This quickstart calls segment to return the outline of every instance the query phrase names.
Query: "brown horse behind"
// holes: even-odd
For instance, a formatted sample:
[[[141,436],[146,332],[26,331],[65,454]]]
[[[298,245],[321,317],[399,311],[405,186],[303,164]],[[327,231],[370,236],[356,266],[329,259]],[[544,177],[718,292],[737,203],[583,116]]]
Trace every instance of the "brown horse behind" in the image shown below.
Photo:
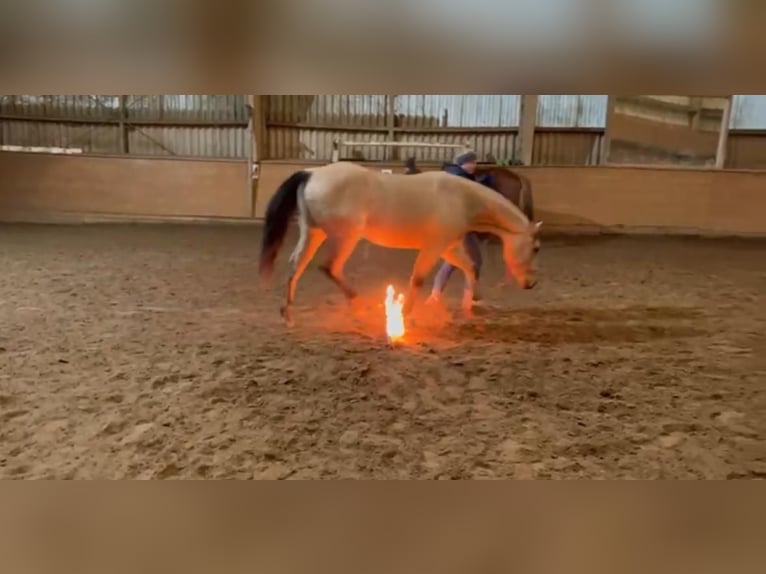
[[[499,166],[484,166],[478,165],[474,174],[479,178],[486,175],[491,175],[494,180],[494,186],[497,191],[521,210],[530,221],[535,221],[533,196],[531,183],[528,178],[518,173]],[[405,161],[406,174],[414,174],[421,173],[415,162],[415,158],[410,157]],[[449,164],[443,164],[443,168]]]

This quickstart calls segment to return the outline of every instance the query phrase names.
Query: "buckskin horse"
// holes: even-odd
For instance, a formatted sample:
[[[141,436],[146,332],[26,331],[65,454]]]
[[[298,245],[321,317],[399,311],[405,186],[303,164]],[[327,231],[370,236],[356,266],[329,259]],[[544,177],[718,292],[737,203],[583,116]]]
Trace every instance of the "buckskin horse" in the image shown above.
[[[261,281],[265,282],[272,276],[277,256],[286,236],[292,216],[297,212],[300,236],[290,259],[292,269],[287,286],[285,304],[279,311],[289,327],[294,324],[291,310],[298,280],[324,241],[330,244],[328,259],[319,269],[337,285],[349,301],[356,297],[356,292],[345,280],[342,269],[361,238],[384,248],[418,249],[403,310],[406,315],[411,314],[415,296],[424,283],[425,277],[439,259],[443,258],[462,270],[468,279],[462,301],[463,313],[471,317],[476,279],[472,263],[463,246],[463,236],[470,231],[491,233],[502,240],[507,283],[512,276],[523,289],[535,287],[535,259],[539,246],[538,233],[542,222],[533,223],[515,205],[481,184],[438,171],[410,175],[381,173],[350,162],[336,162],[324,166],[296,171],[283,182],[269,202],[266,211],[259,267]]]

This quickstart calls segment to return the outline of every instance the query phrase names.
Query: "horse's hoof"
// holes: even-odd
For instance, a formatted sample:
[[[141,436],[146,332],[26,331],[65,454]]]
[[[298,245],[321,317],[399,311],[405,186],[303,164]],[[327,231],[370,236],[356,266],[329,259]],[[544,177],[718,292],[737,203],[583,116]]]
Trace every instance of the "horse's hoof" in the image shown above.
[[[294,321],[292,317],[292,314],[289,308],[285,307],[280,307],[280,314],[284,320],[287,327],[294,327]]]

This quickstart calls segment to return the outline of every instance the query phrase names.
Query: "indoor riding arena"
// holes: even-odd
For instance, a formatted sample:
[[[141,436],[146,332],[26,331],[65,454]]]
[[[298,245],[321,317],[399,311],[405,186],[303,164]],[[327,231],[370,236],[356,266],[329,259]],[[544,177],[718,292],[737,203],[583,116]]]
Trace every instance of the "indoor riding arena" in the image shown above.
[[[579,479],[753,479],[766,477],[766,127],[766,96],[418,95],[256,96],[252,95],[74,96],[3,95],[0,110],[0,458],[1,479]],[[280,314],[299,226],[291,225],[270,284],[261,284],[259,265],[265,210],[280,184],[296,171],[340,161],[357,162],[387,178],[403,174],[409,157],[423,170],[438,170],[464,150],[476,151],[479,167],[509,170],[529,181],[541,237],[536,288],[525,290],[504,281],[501,245],[491,237],[482,247],[481,300],[470,319],[461,313],[462,272],[453,274],[441,304],[425,304],[436,268],[428,276],[399,341],[386,337],[386,288],[406,293],[417,252],[360,243],[345,267],[345,278],[360,294],[351,304],[318,267],[326,261],[322,247],[298,282],[291,328]]]

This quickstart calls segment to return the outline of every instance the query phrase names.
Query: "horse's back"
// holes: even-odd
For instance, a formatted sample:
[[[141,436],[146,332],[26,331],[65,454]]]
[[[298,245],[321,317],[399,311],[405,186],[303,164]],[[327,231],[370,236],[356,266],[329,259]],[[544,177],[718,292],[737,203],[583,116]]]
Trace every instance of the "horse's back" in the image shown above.
[[[434,205],[442,203],[448,198],[455,199],[465,192],[465,185],[467,181],[442,171],[428,171],[409,175],[403,174],[387,174],[350,162],[338,162],[311,169],[313,175],[307,187],[307,198],[316,200],[322,197],[332,201],[358,205],[373,205],[377,207],[405,205],[412,211],[432,210]]]
[[[315,213],[336,217],[347,217],[364,221],[380,218],[387,219],[397,218],[403,221],[423,220],[440,202],[438,191],[444,188],[443,176],[450,177],[446,174],[435,172],[414,175],[394,174],[384,174],[376,170],[349,162],[338,162],[313,169],[313,174],[305,189],[306,201]]]
[[[314,178],[320,178],[324,180],[332,181],[338,179],[344,179],[358,177],[366,177],[375,172],[361,165],[352,162],[340,161],[312,168],[306,170],[312,172]]]
[[[413,175],[397,174],[385,174],[373,169],[351,162],[337,162],[318,167],[309,169],[313,174],[312,178],[315,189],[321,188],[327,192],[353,189],[354,193],[360,196],[370,193],[410,193],[418,189],[427,189],[438,183],[439,172],[426,172]]]
[[[355,163],[347,162],[337,162],[318,167],[308,169],[313,173],[306,190],[307,198],[317,198],[321,196],[328,196],[345,195],[351,190],[365,189],[375,182],[375,172]]]

